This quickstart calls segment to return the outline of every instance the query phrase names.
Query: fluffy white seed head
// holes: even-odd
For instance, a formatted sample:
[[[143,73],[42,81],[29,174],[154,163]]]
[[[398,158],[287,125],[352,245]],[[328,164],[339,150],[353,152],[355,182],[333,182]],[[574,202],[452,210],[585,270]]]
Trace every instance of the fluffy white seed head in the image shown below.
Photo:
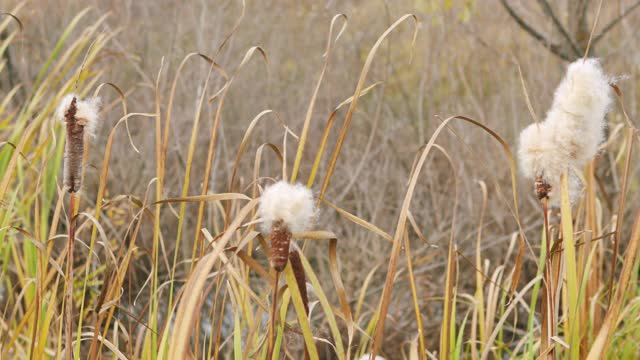
[[[611,78],[605,74],[597,59],[586,59],[577,61],[569,65],[566,75],[555,91],[553,103],[545,121],[557,125],[556,130],[558,137],[565,140],[564,146],[569,147],[576,165],[581,165],[590,160],[597,154],[599,145],[604,141],[605,116],[612,103],[612,90],[609,85]]]
[[[576,199],[580,196],[582,189],[582,184],[571,163],[565,161],[570,155],[565,147],[562,146],[562,140],[558,138],[555,124],[547,122],[542,122],[537,124],[531,124],[520,133],[520,145],[518,154],[520,161],[520,167],[523,174],[530,179],[540,177],[552,188],[548,193],[548,202],[549,206],[559,206],[560,202],[560,179],[563,172],[567,169],[569,176],[569,191],[572,201]]]
[[[546,122],[531,124],[523,130],[520,135],[520,145],[518,154],[520,161],[520,167],[522,172],[526,178],[532,179],[537,176],[546,175],[552,177],[562,171],[562,166],[557,169],[556,162],[557,156],[553,153],[556,145],[553,139],[549,124]]]
[[[61,100],[56,111],[56,116],[57,120],[64,124],[66,120],[65,115],[71,104],[74,97],[76,98],[76,105],[77,109],[76,114],[76,118],[84,128],[86,134],[94,138],[99,125],[99,111],[101,104],[101,100],[99,97],[95,97],[82,100],[76,95],[72,93],[70,93]]]
[[[576,171],[580,169],[597,154],[599,146],[604,140],[605,116],[612,102],[612,96],[609,84],[610,78],[605,75],[597,59],[577,60],[569,65],[566,76],[555,91],[553,102],[545,120],[538,124],[533,124],[524,129],[520,135],[519,157],[521,170],[525,177],[532,179],[540,176],[551,188],[549,195],[549,206],[558,206],[560,202],[560,177],[565,170],[569,175],[569,194],[572,202],[580,197],[583,185]]]
[[[267,187],[262,194],[258,211],[259,215],[262,220],[261,227],[261,231],[266,234],[269,233],[274,222],[282,220],[292,233],[299,233],[308,229],[313,219],[315,212],[315,206],[312,191],[300,183],[293,185],[285,181],[280,181]]]
[[[67,111],[71,105],[73,98],[77,96],[76,95],[71,93],[66,95],[65,95],[59,103],[56,112],[56,118],[60,123],[64,124],[66,120],[65,115]]]

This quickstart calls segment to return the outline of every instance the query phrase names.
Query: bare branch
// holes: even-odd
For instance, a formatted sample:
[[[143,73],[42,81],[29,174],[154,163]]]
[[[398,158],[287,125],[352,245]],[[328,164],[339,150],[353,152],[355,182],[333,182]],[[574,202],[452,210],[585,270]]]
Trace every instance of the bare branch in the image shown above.
[[[572,50],[577,57],[583,55],[578,46],[558,18],[554,12],[551,6],[547,0],[538,0],[538,2],[542,8],[545,14],[551,18],[554,25],[561,34],[566,40],[570,46]]]
[[[596,36],[593,40],[593,44],[595,44],[604,37],[607,32],[608,32],[617,25],[628,15],[640,6],[640,1],[637,1],[627,9],[615,19],[613,20],[604,27],[600,34]]]
[[[517,22],[520,27],[528,33],[534,38],[540,42],[546,47],[553,53],[563,59],[567,61],[571,61],[572,57],[563,50],[562,47],[557,44],[553,44],[549,39],[536,30],[519,16],[515,10],[511,7],[507,0],[500,0],[503,6],[507,11],[512,18]]]

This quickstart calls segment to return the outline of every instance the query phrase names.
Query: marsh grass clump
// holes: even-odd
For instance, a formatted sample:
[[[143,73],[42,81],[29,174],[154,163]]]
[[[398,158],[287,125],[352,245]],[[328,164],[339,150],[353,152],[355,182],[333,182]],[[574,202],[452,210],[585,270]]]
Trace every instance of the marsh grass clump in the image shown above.
[[[565,77],[556,89],[552,105],[543,122],[531,124],[521,132],[519,153],[521,169],[525,177],[536,180],[536,192],[540,200],[547,197],[550,206],[558,206],[560,202],[560,178],[562,173],[567,171],[569,175],[569,191],[571,200],[575,201],[581,194],[582,184],[579,176],[575,173],[575,169],[580,169],[598,153],[599,146],[604,140],[605,116],[612,103],[612,93],[609,85],[610,79],[604,72],[598,59],[580,59],[569,65]]]

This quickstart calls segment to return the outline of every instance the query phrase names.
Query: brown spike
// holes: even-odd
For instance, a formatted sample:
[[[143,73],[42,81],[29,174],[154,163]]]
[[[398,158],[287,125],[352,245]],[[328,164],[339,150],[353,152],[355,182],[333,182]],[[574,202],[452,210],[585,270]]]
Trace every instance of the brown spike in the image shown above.
[[[546,182],[543,178],[542,176],[538,176],[535,178],[534,189],[536,194],[539,200],[548,199],[549,197],[549,193],[552,189],[551,185]]]
[[[271,228],[270,238],[271,244],[270,265],[278,272],[283,271],[287,264],[289,256],[289,250],[292,234],[282,220],[274,222]]]
[[[82,161],[84,149],[84,126],[80,123],[76,117],[77,109],[77,99],[74,97],[69,107],[65,113],[65,118],[67,134],[67,138],[65,146],[64,161],[64,178],[63,183],[68,192],[73,193],[78,192],[81,186],[82,166]]]
[[[299,289],[305,310],[308,316],[309,310],[308,303],[309,303],[306,285],[306,278],[303,266],[301,261],[300,256],[297,250],[293,250],[289,255],[289,258],[294,275],[299,288]]]

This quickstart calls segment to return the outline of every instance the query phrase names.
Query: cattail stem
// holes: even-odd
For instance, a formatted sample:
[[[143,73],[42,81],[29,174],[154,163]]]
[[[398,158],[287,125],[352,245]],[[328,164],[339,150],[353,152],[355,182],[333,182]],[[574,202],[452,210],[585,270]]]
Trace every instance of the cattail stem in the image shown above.
[[[548,203],[547,205],[548,200],[549,199],[545,198],[543,199],[542,200],[542,204],[544,215],[543,213],[544,221],[544,229],[546,241],[546,247],[545,252],[546,250],[546,262],[550,262],[551,257],[550,244],[551,239],[550,238],[549,224],[548,215]]]
[[[276,272],[275,277],[274,283],[272,304],[271,315],[271,320],[269,333],[268,354],[267,360],[272,360],[274,349],[275,332],[276,316],[277,304],[278,284],[279,280],[280,272]]]
[[[553,293],[554,291],[552,281],[551,251],[548,215],[548,198],[545,191],[545,196],[540,196],[543,194],[537,190],[542,187],[539,187],[536,181],[536,191],[541,201],[543,211],[545,242],[545,248],[543,251],[546,253],[544,265],[543,299],[542,304],[543,309],[542,330],[542,335],[540,351],[540,356],[545,356],[545,358],[553,358],[553,350],[549,348],[553,346],[552,340],[554,325],[554,298]]]
[[[67,279],[65,306],[65,329],[66,351],[66,360],[73,360],[73,346],[72,335],[73,313],[73,270],[74,256],[75,230],[75,223],[76,203],[75,192],[70,192],[69,221],[69,228],[68,239],[66,279]]]

